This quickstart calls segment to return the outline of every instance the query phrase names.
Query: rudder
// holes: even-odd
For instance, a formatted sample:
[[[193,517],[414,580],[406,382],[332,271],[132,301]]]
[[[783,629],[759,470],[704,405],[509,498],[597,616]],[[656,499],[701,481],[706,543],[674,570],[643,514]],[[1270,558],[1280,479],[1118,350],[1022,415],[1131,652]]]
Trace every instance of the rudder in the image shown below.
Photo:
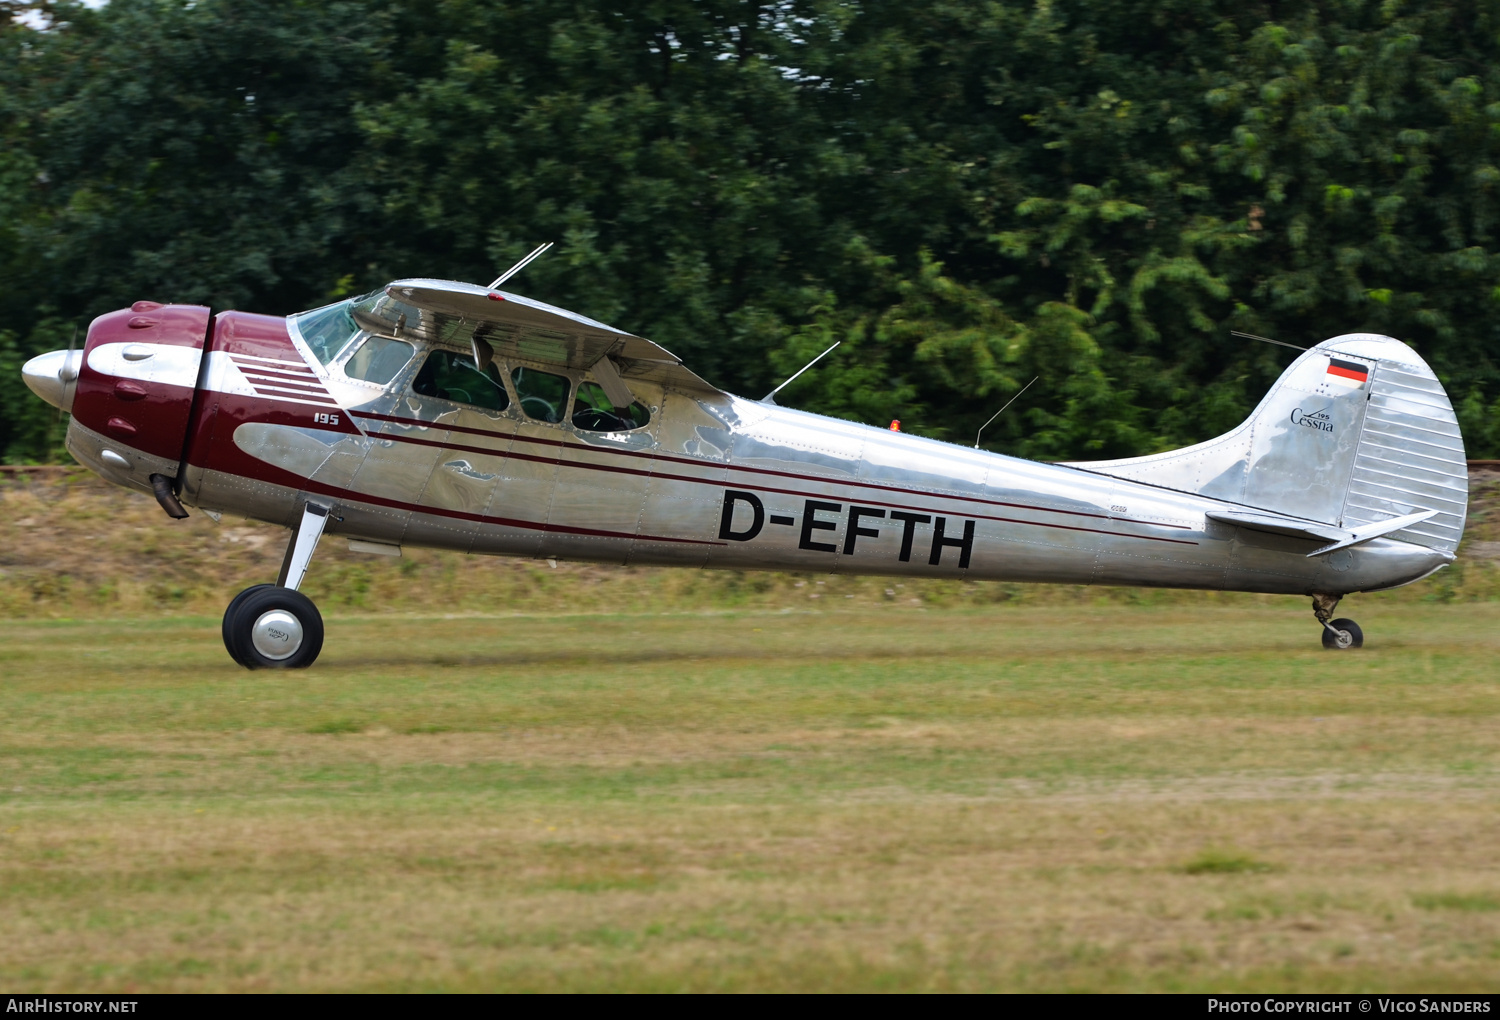
[[[1434,509],[1433,517],[1394,533],[1392,537],[1448,553],[1454,552],[1462,536],[1467,504],[1467,471],[1462,439],[1451,403],[1433,372],[1413,350],[1393,338],[1372,334],[1348,334],[1319,343],[1292,363],[1245,422],[1225,435],[1184,449],[1138,458],[1072,464],[1086,470],[1348,529]]]

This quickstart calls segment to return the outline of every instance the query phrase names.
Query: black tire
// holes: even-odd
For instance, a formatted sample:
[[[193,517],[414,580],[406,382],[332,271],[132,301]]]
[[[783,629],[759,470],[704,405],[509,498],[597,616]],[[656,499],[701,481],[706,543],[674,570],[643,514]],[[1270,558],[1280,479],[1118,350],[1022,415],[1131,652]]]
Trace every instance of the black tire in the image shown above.
[[[250,668],[247,664],[240,660],[233,643],[231,621],[234,617],[238,608],[248,596],[255,592],[263,589],[277,587],[269,584],[260,584],[243,590],[235,596],[226,608],[223,618],[222,627],[222,638],[226,649],[234,661],[239,665]]]
[[[1344,632],[1348,635],[1350,640],[1347,645],[1342,645],[1335,636],[1326,626],[1322,630],[1322,641],[1324,649],[1337,650],[1348,650],[1362,648],[1363,638],[1362,630],[1353,620],[1345,618],[1331,620],[1330,625],[1336,630]]]
[[[246,590],[234,599],[226,611],[223,626],[226,647],[236,662],[248,669],[288,669],[305,668],[313,664],[320,652],[324,637],[324,629],[320,613],[310,599],[298,592],[274,585],[258,585]],[[274,613],[284,613],[292,619],[272,619],[263,623],[263,619]],[[257,629],[264,631],[257,642]]]

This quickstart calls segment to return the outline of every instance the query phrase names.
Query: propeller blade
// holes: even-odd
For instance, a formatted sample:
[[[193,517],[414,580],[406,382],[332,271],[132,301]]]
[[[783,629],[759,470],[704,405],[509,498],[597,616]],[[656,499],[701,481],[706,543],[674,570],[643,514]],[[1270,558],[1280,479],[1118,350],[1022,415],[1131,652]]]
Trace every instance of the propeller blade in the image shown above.
[[[67,355],[59,372],[60,379],[63,384],[63,398],[57,410],[53,424],[59,423],[64,413],[63,408],[71,406],[69,399],[69,385],[76,383],[80,369],[73,366],[73,354],[76,348],[78,325],[75,323],[67,351]]]

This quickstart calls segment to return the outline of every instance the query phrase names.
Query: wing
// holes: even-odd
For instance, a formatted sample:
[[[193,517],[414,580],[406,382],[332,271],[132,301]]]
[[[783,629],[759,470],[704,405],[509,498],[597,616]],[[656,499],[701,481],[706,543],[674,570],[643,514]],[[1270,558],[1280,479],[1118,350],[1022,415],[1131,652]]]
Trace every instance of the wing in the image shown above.
[[[592,369],[616,401],[628,395],[628,389],[615,385],[619,380],[644,379],[692,393],[719,395],[724,393],[683,366],[679,358],[656,343],[570,311],[509,292],[489,289],[468,283],[427,279],[402,279],[385,286],[386,300],[378,303],[373,316],[379,321],[363,324],[383,332],[395,330],[430,342],[474,350],[476,358],[483,358],[486,348],[503,357],[553,364],[581,370]]]

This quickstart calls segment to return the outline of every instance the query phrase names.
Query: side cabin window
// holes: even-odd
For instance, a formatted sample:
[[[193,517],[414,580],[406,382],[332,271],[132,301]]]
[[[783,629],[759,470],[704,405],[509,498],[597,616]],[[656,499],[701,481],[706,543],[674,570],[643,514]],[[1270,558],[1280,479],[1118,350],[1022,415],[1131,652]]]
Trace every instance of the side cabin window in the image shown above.
[[[627,408],[615,408],[599,383],[584,381],[579,386],[573,408],[572,423],[580,430],[598,432],[624,432],[644,427],[650,422],[650,410],[637,400]]]
[[[430,354],[412,384],[412,390],[416,393],[492,411],[505,411],[511,402],[497,366],[493,361],[482,370],[477,367],[470,355],[439,349]]]
[[[410,361],[414,353],[414,346],[407,342],[381,336],[370,336],[357,348],[344,365],[345,376],[382,386],[388,385]]]
[[[533,419],[550,423],[559,423],[564,419],[571,385],[570,378],[523,367],[515,367],[510,375],[522,411]]]

